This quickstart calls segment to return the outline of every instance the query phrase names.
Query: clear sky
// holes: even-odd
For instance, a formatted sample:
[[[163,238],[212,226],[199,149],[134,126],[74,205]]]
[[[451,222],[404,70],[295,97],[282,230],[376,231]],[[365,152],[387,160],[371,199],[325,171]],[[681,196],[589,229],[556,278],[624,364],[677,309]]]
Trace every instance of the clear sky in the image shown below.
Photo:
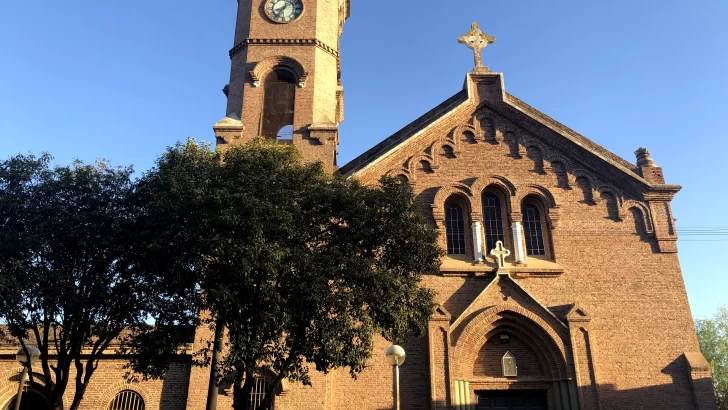
[[[346,120],[341,128],[340,165],[345,163],[461,89],[465,75],[472,67],[472,53],[456,41],[475,21],[498,40],[484,51],[484,63],[504,75],[506,90],[633,163],[635,148],[647,146],[669,182],[685,186],[672,205],[679,229],[725,228],[726,235],[680,235],[680,256],[694,316],[709,316],[719,304],[728,304],[728,267],[722,257],[728,243],[728,212],[721,211],[728,200],[728,189],[724,183],[727,143],[725,122],[728,118],[728,2],[724,0],[679,1],[675,0],[549,1],[486,0],[463,2],[444,0],[352,0],[352,16],[345,26],[342,42],[342,66],[346,100]],[[19,153],[49,151],[62,164],[77,158],[87,161],[102,157],[118,164],[134,164],[138,172],[149,168],[165,147],[189,136],[214,142],[211,126],[225,115],[225,98],[221,90],[228,81],[236,0],[145,0],[109,1],[87,0],[59,1],[0,1],[0,159]]]

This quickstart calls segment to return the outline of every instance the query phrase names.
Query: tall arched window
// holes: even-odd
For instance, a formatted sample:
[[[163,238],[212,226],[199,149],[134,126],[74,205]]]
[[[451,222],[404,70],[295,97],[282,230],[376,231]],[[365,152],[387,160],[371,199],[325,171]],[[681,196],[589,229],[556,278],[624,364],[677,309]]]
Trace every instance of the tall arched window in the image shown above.
[[[445,215],[447,244],[447,254],[466,254],[465,231],[465,226],[463,212],[463,208],[458,204],[451,203],[446,205]]]
[[[495,248],[497,241],[501,241],[505,246],[506,242],[504,236],[501,203],[500,198],[494,194],[485,194],[483,197],[483,213],[486,242],[486,254],[490,256],[490,251]]]
[[[294,117],[296,81],[294,74],[287,70],[281,68],[272,70],[265,79],[263,84],[264,90],[264,96],[262,126],[261,135],[266,137],[275,138],[279,137],[279,132],[288,126],[293,127]]]
[[[546,255],[546,250],[544,240],[543,230],[541,220],[541,213],[539,207],[536,205],[531,203],[527,203],[522,205],[523,225],[527,255],[530,256],[542,256]]]
[[[141,395],[134,391],[130,390],[124,390],[119,392],[113,400],[109,405],[108,410],[145,410],[145,403]]]

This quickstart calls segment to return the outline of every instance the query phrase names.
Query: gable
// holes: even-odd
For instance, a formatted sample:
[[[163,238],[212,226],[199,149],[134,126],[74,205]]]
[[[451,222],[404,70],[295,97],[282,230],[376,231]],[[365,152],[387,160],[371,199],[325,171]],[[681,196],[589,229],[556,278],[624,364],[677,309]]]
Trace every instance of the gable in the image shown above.
[[[444,145],[453,150],[455,155],[462,149],[463,135],[470,133],[478,141],[496,145],[502,143],[515,145],[511,154],[514,158],[527,156],[529,147],[538,148],[546,162],[558,162],[571,169],[590,174],[591,178],[618,184],[622,188],[641,198],[643,191],[661,187],[677,192],[680,187],[650,183],[642,176],[641,169],[616,155],[504,91],[502,74],[494,73],[469,73],[463,90],[339,169],[340,174],[366,179],[377,178],[384,174],[402,174],[410,180],[412,171],[422,160],[437,168],[439,151]],[[517,142],[509,141],[510,136],[516,136]]]

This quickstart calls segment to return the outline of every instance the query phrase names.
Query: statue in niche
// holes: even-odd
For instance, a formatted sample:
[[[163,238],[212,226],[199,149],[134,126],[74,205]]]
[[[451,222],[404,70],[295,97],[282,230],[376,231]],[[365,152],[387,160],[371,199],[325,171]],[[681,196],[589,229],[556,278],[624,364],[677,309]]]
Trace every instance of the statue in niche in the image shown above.
[[[503,377],[517,377],[517,370],[516,359],[510,352],[506,352],[502,359]]]

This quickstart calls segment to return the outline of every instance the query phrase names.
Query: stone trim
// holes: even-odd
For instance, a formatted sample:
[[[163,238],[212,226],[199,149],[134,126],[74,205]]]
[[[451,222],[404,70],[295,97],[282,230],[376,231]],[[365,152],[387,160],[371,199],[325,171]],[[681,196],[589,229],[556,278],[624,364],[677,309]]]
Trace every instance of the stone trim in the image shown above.
[[[332,47],[317,39],[257,39],[249,38],[234,46],[229,52],[229,55],[231,59],[250,45],[264,45],[279,46],[283,45],[292,46],[310,46],[314,45],[336,58],[338,59],[340,55],[339,51]]]
[[[264,59],[256,64],[249,74],[253,82],[253,87],[259,87],[261,83],[269,73],[278,68],[281,68],[286,70],[293,74],[296,80],[296,84],[301,88],[305,88],[308,75],[303,66],[295,59],[285,56],[273,56]]]
[[[451,196],[458,195],[464,199],[469,207],[468,211],[471,219],[476,219],[473,215],[475,210],[475,206],[473,202],[473,196],[469,186],[463,184],[455,184],[449,187],[441,187],[436,193],[433,204],[431,206],[433,210],[433,217],[435,221],[445,222],[445,203]],[[482,216],[479,220],[482,220]]]

